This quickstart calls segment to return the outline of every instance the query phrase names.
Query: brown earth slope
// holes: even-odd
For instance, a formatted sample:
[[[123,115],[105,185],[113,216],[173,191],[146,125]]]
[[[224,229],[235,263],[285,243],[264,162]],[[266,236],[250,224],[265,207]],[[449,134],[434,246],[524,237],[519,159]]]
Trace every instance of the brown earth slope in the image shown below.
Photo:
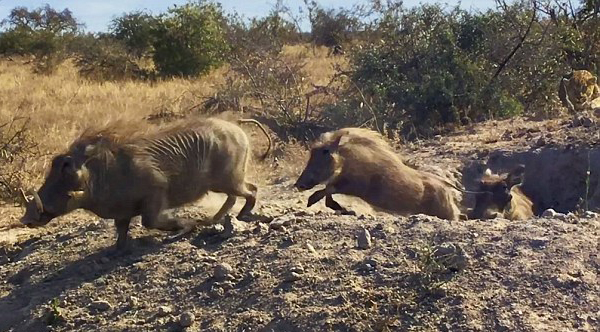
[[[115,240],[113,223],[82,212],[63,217],[42,229],[6,228],[0,232],[0,331],[120,331],[179,330],[208,331],[598,331],[600,327],[600,219],[594,213],[566,218],[537,218],[513,222],[502,219],[448,222],[424,215],[397,217],[375,212],[357,199],[342,199],[358,216],[342,216],[329,212],[321,201],[309,209],[304,208],[308,193],[298,193],[291,188],[297,169],[282,166],[271,174],[260,190],[260,205],[255,212],[268,221],[232,222],[233,231],[216,227],[201,228],[181,241],[169,242],[165,233],[146,231],[137,220],[132,228],[133,246],[131,255],[111,257],[107,252]],[[562,149],[572,143],[578,150],[594,144],[597,127],[573,127],[559,120],[542,122],[518,120],[486,123],[455,134],[399,147],[409,163],[438,172],[474,176],[479,168],[464,165],[482,161],[505,166],[514,161],[506,156],[506,165],[487,159],[499,150],[503,156],[532,151],[555,144]],[[177,214],[200,219],[218,207],[223,198],[213,194],[200,203],[173,211]],[[19,208],[2,209],[2,218],[13,224],[21,212]],[[372,244],[359,248],[357,239],[364,235],[363,227],[370,233]]]

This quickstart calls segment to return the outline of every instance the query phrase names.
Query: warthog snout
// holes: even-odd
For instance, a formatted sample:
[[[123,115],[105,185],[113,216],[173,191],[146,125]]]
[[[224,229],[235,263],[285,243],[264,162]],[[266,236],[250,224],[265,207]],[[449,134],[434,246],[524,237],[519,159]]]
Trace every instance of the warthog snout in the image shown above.
[[[317,185],[318,184],[313,182],[315,181],[308,181],[303,179],[299,179],[294,185],[294,187],[301,191],[312,189],[313,187]]]
[[[31,191],[26,193],[20,189],[22,198],[25,204],[26,210],[25,215],[19,220],[22,224],[30,228],[42,226],[48,223],[54,216],[46,212],[43,205],[42,201],[37,192]]]

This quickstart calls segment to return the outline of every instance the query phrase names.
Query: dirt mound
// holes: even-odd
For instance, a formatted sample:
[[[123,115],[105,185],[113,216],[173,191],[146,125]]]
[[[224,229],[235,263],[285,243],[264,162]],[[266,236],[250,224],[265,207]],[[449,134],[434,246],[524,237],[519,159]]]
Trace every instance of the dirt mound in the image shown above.
[[[247,223],[233,221],[223,226],[200,227],[192,234],[175,242],[168,240],[169,233],[145,230],[137,219],[132,223],[133,249],[129,255],[113,257],[109,252],[115,240],[114,223],[79,212],[58,219],[42,229],[17,228],[20,209],[7,207],[1,211],[9,228],[0,232],[0,331],[146,331],[150,330],[257,331],[529,331],[563,330],[596,331],[600,330],[600,256],[600,217],[592,213],[567,219],[539,218],[513,222],[503,219],[450,222],[422,215],[398,217],[376,212],[359,200],[342,196],[340,203],[357,212],[355,216],[334,215],[320,202],[308,209],[304,207],[310,192],[299,193],[291,189],[296,176],[283,161],[263,180],[256,212],[261,220]],[[597,150],[590,136],[595,127],[572,127],[568,121],[537,122],[517,120],[487,123],[450,135],[399,147],[408,163],[470,186],[485,166],[499,172],[518,162],[527,164],[526,188],[536,195],[538,204],[569,212],[583,195],[581,178],[587,170],[588,154],[591,166],[588,203],[598,205]],[[213,212],[224,198],[216,194],[199,203],[172,211],[180,216],[201,219]]]
[[[179,330],[185,315],[193,314],[192,327],[206,331],[361,331],[410,330],[487,331],[520,330],[526,331],[578,329],[592,331],[599,324],[600,288],[597,277],[600,260],[597,254],[600,237],[598,220],[584,220],[576,225],[554,220],[532,220],[525,222],[509,222],[505,220],[449,222],[421,215],[407,218],[356,217],[298,211],[273,220],[272,225],[248,222],[234,236],[224,239],[219,230],[206,229],[182,241],[168,243],[162,233],[146,234],[139,225],[134,228],[134,252],[126,257],[108,258],[107,249],[114,241],[112,224],[100,221],[28,240],[19,252],[12,252],[9,262],[0,266],[0,277],[7,282],[1,285],[0,329],[14,331],[42,331],[54,319],[54,331]],[[446,260],[436,258],[435,251],[449,245],[460,249],[452,259],[463,263],[445,265]],[[368,249],[358,249],[356,238],[363,227],[371,234],[372,243]]]

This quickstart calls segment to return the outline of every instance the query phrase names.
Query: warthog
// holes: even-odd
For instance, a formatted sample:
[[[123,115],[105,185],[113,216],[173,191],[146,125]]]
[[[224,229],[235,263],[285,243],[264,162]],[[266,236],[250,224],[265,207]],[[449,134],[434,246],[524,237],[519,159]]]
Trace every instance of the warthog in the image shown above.
[[[251,153],[248,137],[240,127],[227,121],[214,118],[179,121],[163,128],[149,127],[138,131],[139,124],[123,123],[113,123],[101,129],[88,129],[70,145],[68,151],[54,157],[49,173],[40,189],[25,196],[26,210],[20,222],[31,227],[45,225],[53,219],[79,208],[90,211],[103,218],[115,220],[117,231],[116,249],[120,250],[126,247],[129,224],[133,217],[141,215],[144,227],[168,231],[179,231],[178,235],[186,233],[194,228],[195,223],[190,220],[166,217],[163,210],[180,206],[197,200],[210,191],[228,194],[226,201],[210,222],[217,222],[225,216],[236,202],[236,196],[243,196],[246,201],[238,216],[247,215],[256,204],[257,186],[245,180],[248,160]],[[271,147],[271,140],[262,125],[254,120],[248,119],[237,122],[251,122],[259,126],[269,140],[269,147],[262,157],[266,157]]]
[[[313,193],[308,199],[308,207],[325,197],[325,205],[334,210],[346,212],[331,196],[337,193],[359,197],[378,210],[403,215],[421,213],[451,220],[458,220],[460,213],[451,185],[435,175],[412,168],[404,164],[400,158],[378,133],[370,130],[358,128],[345,128],[323,134],[311,147],[310,159],[294,186],[301,191],[311,189],[321,183],[326,183],[326,187]]]
[[[527,219],[533,216],[533,202],[523,192],[519,186],[522,182],[525,169],[525,165],[518,165],[511,171],[504,174],[493,174],[491,170],[487,169],[480,180],[479,185],[479,190],[481,193],[476,196],[476,203],[470,215],[471,219],[485,219],[501,217],[511,220]]]

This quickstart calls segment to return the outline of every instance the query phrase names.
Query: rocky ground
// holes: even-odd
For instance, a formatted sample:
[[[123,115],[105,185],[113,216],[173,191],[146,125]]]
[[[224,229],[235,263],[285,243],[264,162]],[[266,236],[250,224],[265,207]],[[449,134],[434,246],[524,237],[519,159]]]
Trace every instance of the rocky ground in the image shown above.
[[[131,254],[115,257],[108,254],[115,240],[113,223],[80,211],[58,219],[42,229],[28,229],[15,226],[22,210],[14,207],[3,207],[0,234],[0,331],[177,331],[181,330],[200,331],[600,331],[600,218],[593,212],[566,217],[553,216],[515,222],[502,219],[451,222],[423,215],[398,217],[376,212],[356,199],[343,198],[339,200],[357,213],[352,216],[329,213],[322,201],[307,210],[304,206],[309,193],[299,193],[291,188],[296,175],[283,168],[264,177],[256,221],[244,222],[231,219],[223,226],[200,227],[186,238],[171,242],[166,233],[144,230],[137,219],[132,226]],[[518,121],[490,122],[447,136],[399,146],[408,163],[445,170],[469,160],[483,158],[489,151],[501,149],[527,150],[551,144],[594,144],[598,129],[594,123],[573,127],[569,121]],[[201,219],[216,210],[224,198],[213,194],[201,202],[173,211],[178,215]]]

